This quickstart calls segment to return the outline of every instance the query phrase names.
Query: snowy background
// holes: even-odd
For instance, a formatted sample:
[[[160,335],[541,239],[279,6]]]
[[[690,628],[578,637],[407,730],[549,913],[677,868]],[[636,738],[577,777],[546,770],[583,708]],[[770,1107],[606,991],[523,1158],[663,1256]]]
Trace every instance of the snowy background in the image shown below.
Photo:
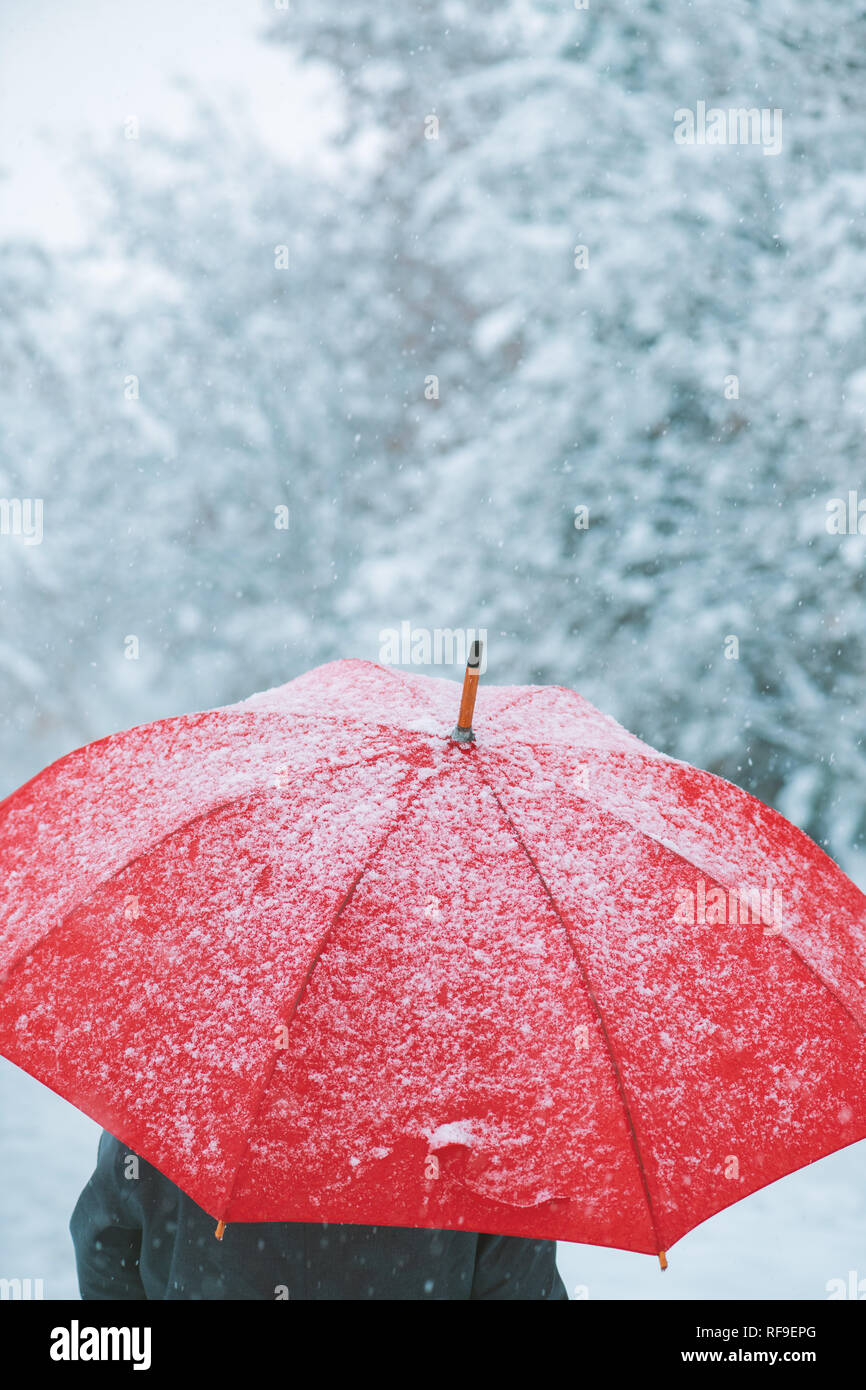
[[[421,0],[410,8],[356,0],[333,6],[241,0],[81,0],[73,9],[35,0],[6,0],[0,15],[0,412],[0,497],[44,498],[44,541],[0,535],[0,796],[73,747],[128,725],[236,700],[341,654],[378,659],[384,627],[485,627],[490,681],[570,684],[653,745],[739,783],[801,825],[866,889],[863,582],[866,536],[828,533],[827,503],[862,487],[866,367],[866,178],[863,173],[866,23],[828,1],[606,0],[580,12],[565,0]],[[824,1297],[827,1279],[866,1276],[866,1154],[862,1145],[827,1159],[718,1216],[676,1246],[665,1278],[646,1257],[563,1246],[563,1276],[595,1297]],[[0,1274],[46,1278],[50,1298],[76,1290],[66,1220],[95,1157],[95,1126],[5,1062],[0,1065]],[[769,158],[758,146],[684,147],[673,142],[674,110],[699,102],[783,110],[783,151]],[[276,507],[289,507],[289,531],[274,528]],[[588,247],[588,268],[575,269],[575,246]]]

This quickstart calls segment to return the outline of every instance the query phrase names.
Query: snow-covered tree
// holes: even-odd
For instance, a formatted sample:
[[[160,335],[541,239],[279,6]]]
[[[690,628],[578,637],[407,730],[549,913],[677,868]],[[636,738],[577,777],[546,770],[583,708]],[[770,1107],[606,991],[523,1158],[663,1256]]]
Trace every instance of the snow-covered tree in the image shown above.
[[[402,9],[359,0],[325,10],[296,0],[289,10],[261,9],[270,40],[330,71],[338,116],[331,155],[315,178],[283,165],[212,106],[184,140],[147,138],[99,163],[104,219],[84,254],[61,262],[48,248],[7,247],[2,267],[5,438],[0,497],[45,497],[43,544],[0,536],[0,661],[7,787],[67,747],[122,724],[237,698],[341,653],[377,657],[379,630],[407,619],[421,627],[485,626],[489,633],[489,680],[572,684],[655,745],[738,781],[795,818],[855,873],[862,836],[863,535],[829,532],[827,504],[861,488],[866,377],[866,188],[860,167],[864,51],[828,1],[677,5],[673,0],[611,0],[582,9],[549,0],[420,0]],[[782,110],[782,146],[677,144],[676,112],[698,106]]]

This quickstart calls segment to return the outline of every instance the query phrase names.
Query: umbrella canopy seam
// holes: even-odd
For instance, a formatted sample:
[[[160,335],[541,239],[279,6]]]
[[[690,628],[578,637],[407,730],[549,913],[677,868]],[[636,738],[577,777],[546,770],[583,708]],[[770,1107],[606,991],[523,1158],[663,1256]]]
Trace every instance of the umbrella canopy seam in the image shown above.
[[[728,884],[715,873],[649,831],[643,829],[627,817],[603,804],[600,799],[595,803],[602,812],[622,826],[626,826],[643,839],[660,848],[705,877],[707,882],[719,888],[727,895],[738,890],[736,884]],[[793,954],[831,996],[862,1033],[866,1034],[866,1023],[855,1014],[850,1007],[839,995],[834,987],[802,953],[781,929],[774,934],[776,938],[783,940]],[[857,946],[852,941],[855,951]]]
[[[587,994],[598,1018],[610,1062],[614,1072],[618,1092],[628,1127],[657,1251],[662,1251],[665,1247],[661,1236],[652,1201],[646,1172],[621,1070],[600,1005],[577,947],[568,923],[535,859],[524,840],[496,789],[481,767],[481,776],[491,792],[517,844],[524,854],[550,902],[555,914],[561,925],[582,976]]]
[[[87,890],[88,898],[137,863],[165,845],[173,836],[218,813],[237,805],[247,799],[257,798],[269,794],[276,796],[285,789],[258,785],[220,801],[179,821],[176,825],[94,882]],[[80,900],[75,906],[66,912],[43,933],[33,945],[22,950],[0,977],[0,985],[5,985],[34,949],[64,927],[68,919],[83,906]],[[394,757],[394,749],[387,749],[369,758],[343,764],[330,764],[317,768],[303,770],[292,779],[293,783],[316,777],[326,772],[340,771],[359,766],[369,766],[383,758]]]
[[[361,880],[381,853],[394,833],[405,820],[415,803],[431,782],[440,778],[422,780],[392,824],[358,870],[335,910],[327,929],[323,935],[309,964],[299,987],[295,992],[288,1010],[280,1018],[286,1030],[296,1017],[298,1007],[342,914],[351,901]],[[219,1214],[220,1219],[226,1220],[244,1158],[267,1091],[272,1079],[281,1048],[274,1047],[260,1084],[247,1136],[243,1140],[235,1161],[230,1185],[223,1200]],[[406,780],[413,776],[411,772]]]

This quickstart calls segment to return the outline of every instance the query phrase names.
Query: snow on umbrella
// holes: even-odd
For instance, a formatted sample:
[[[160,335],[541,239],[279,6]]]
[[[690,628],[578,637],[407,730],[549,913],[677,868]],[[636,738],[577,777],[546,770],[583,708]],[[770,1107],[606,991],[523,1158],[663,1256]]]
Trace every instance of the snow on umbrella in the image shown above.
[[[345,659],[235,705],[137,727],[70,753],[0,803],[0,1050],[152,1162],[220,1222],[302,1220],[458,1228],[593,1243],[660,1255],[696,1224],[750,1192],[865,1135],[866,898],[815,844],[778,814],[727,782],[657,752],[563,687],[482,687],[471,735],[477,666],[468,673],[458,725],[453,731],[454,683]]]

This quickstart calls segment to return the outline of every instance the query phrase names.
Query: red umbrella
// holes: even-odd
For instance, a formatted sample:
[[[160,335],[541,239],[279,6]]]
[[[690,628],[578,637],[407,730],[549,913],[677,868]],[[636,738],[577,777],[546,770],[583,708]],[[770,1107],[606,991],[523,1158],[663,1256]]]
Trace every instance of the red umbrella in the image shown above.
[[[866,1135],[864,1012],[866,1005],[866,899],[801,831],[737,787],[655,751],[571,691],[560,687],[482,688],[472,742],[472,672],[457,730],[451,731],[455,685],[352,660],[335,662],[240,704],[131,729],[70,753],[0,803],[0,1050],[153,1163],[219,1221],[310,1220],[456,1228],[564,1239],[661,1254],[699,1221],[779,1177]]]

